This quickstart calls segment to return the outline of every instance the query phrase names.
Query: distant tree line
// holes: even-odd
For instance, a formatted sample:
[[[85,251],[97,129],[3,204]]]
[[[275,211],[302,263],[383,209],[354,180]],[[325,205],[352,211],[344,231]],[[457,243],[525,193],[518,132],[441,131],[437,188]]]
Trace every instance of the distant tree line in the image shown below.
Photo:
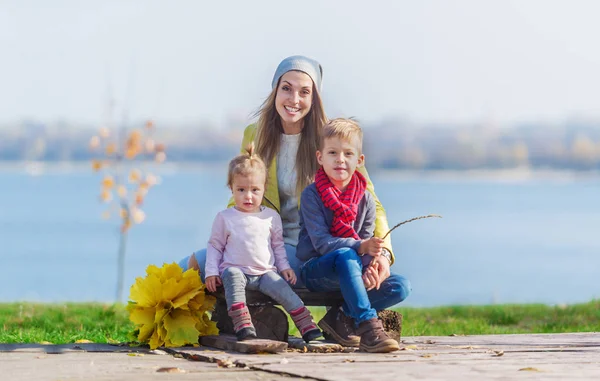
[[[368,165],[383,168],[400,169],[448,170],[525,168],[544,169],[594,170],[600,169],[600,123],[575,124],[575,123],[558,126],[536,125],[527,125],[512,127],[494,127],[483,125],[462,126],[451,128],[447,126],[409,126],[398,124],[387,123],[365,130],[365,151],[368,156]]]
[[[501,169],[514,168],[588,170],[600,170],[600,122],[568,122],[553,125],[533,124],[501,127],[479,124],[454,126],[446,125],[416,125],[403,121],[388,120],[377,124],[363,125],[365,136],[365,151],[369,168],[433,170]],[[88,146],[96,128],[70,124],[65,122],[48,125],[36,122],[23,122],[16,126],[0,126],[0,161],[88,161],[92,156]],[[167,145],[168,162],[207,162],[228,160],[238,152],[243,130],[238,124],[234,127],[194,126],[163,126],[157,130],[158,138]]]

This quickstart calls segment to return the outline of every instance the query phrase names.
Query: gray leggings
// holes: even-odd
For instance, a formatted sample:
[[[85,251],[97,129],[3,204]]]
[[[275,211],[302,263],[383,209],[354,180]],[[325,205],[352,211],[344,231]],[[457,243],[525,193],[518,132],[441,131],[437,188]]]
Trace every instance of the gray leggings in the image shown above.
[[[228,309],[234,304],[239,303],[246,303],[246,290],[256,290],[261,292],[270,297],[282,306],[288,312],[295,310],[303,306],[303,302],[284,279],[280,275],[273,271],[269,271],[262,275],[253,276],[244,274],[240,269],[233,267],[229,267],[223,271],[221,277],[225,291],[225,295]]]
[[[286,253],[291,267],[295,272],[297,277],[297,283],[291,288],[305,288],[300,276],[300,268],[302,263],[296,256],[296,247],[288,244],[285,244]],[[193,254],[200,268],[201,281],[205,282],[205,270],[206,252],[208,251],[204,248],[197,251]],[[179,262],[180,266],[184,271],[188,269],[188,265],[190,257],[191,256],[187,256]]]

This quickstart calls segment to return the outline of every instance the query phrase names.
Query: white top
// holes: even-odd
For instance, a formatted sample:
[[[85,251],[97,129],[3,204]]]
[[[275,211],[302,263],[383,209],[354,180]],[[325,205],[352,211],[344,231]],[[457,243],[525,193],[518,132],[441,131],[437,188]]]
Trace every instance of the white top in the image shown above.
[[[298,237],[300,229],[299,223],[298,196],[296,192],[297,175],[296,166],[296,157],[300,141],[301,133],[292,135],[281,134],[279,151],[277,155],[277,177],[280,201],[280,215],[282,220],[284,243],[296,246],[298,242]]]
[[[241,269],[246,275],[261,275],[269,271],[282,271],[290,268],[283,241],[281,220],[278,213],[272,209],[265,207],[261,207],[261,211],[254,213],[239,212],[234,206],[218,213],[213,223],[211,235],[207,247],[205,277],[221,275],[225,269],[232,266]]]

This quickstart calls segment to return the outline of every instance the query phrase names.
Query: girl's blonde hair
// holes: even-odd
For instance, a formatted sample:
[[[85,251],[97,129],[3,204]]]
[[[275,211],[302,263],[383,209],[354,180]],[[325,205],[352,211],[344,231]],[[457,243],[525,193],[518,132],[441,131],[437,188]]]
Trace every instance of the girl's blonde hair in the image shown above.
[[[232,188],[234,176],[238,175],[243,176],[248,176],[252,174],[257,174],[261,173],[265,175],[265,185],[266,183],[266,177],[267,170],[264,162],[256,153],[254,144],[252,141],[245,149],[246,153],[241,154],[232,159],[229,164],[228,170],[227,185],[230,189]]]
[[[301,136],[295,163],[297,173],[296,190],[298,194],[314,180],[314,176],[319,167],[315,153],[319,147],[321,130],[327,120],[320,95],[313,81],[312,105],[310,111],[304,118],[304,125],[301,131]],[[263,160],[270,165],[280,149],[280,136],[284,133],[281,118],[276,110],[275,101],[281,78],[255,115],[259,117],[257,124],[257,132],[255,140],[257,145],[256,151]]]

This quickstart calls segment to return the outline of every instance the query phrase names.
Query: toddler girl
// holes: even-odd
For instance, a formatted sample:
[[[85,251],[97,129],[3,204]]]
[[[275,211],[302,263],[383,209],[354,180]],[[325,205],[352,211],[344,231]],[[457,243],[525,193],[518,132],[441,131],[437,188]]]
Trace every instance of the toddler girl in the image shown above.
[[[254,152],[254,145],[250,144],[245,153],[234,158],[229,165],[227,186],[232,190],[235,206],[218,213],[213,223],[211,235],[208,243],[205,276],[207,289],[214,293],[219,285],[223,285],[229,314],[232,319],[238,341],[256,337],[256,331],[252,323],[246,301],[246,289],[260,291],[273,299],[287,310],[306,343],[322,336],[309,311],[287,282],[296,284],[296,276],[288,261],[284,245],[281,218],[276,211],[261,205],[266,183],[266,165]]]

